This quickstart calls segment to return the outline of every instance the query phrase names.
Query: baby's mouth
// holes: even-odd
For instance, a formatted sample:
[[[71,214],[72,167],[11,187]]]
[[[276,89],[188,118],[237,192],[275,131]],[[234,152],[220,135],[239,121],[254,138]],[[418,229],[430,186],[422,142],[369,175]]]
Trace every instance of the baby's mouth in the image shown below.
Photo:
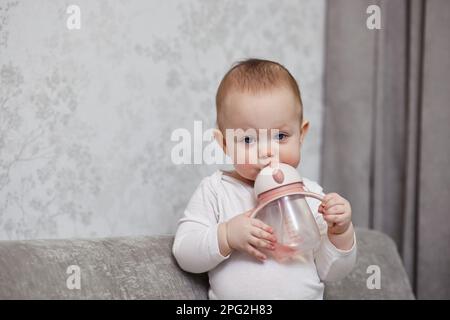
[[[258,162],[258,166],[259,170],[261,170],[265,167],[271,164],[272,160],[273,159],[267,158],[269,159],[259,160]]]
[[[261,170],[266,167],[270,165],[275,168],[279,167],[276,165],[280,162],[276,159],[272,158],[266,158],[268,159],[263,159],[258,161],[258,169]]]

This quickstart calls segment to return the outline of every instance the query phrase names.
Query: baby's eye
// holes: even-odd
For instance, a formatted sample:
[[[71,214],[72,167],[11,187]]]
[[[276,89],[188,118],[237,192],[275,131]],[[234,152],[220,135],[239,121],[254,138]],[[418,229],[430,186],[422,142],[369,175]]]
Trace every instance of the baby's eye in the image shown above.
[[[246,144],[250,144],[254,142],[254,138],[250,136],[245,136],[243,139],[244,143]]]
[[[286,139],[287,138],[287,134],[283,133],[279,133],[275,135],[275,139],[281,141]]]

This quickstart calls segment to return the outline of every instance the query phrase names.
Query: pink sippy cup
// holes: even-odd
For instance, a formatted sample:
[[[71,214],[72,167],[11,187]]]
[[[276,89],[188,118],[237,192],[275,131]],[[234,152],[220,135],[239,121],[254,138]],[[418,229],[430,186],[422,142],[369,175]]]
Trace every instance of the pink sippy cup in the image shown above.
[[[254,189],[258,202],[257,207],[252,212],[251,217],[256,217],[272,227],[277,240],[274,251],[266,251],[271,255],[279,262],[285,262],[295,258],[301,258],[303,254],[309,252],[319,244],[320,240],[320,233],[316,221],[306,200],[305,197],[312,197],[322,201],[323,197],[318,194],[307,191],[297,170],[293,167],[286,164],[280,163],[277,169],[269,166],[263,168],[256,178],[254,185]]]

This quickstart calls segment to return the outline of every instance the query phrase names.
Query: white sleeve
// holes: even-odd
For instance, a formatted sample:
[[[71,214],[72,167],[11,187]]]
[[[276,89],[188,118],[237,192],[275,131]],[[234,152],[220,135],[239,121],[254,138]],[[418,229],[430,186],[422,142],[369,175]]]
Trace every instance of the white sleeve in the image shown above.
[[[211,184],[212,177],[208,177],[203,179],[191,198],[184,212],[184,216],[179,220],[172,251],[179,265],[183,270],[194,273],[201,273],[206,272],[214,268],[221,262],[230,256],[223,257],[219,250],[217,231],[219,218],[217,211],[217,195]]]
[[[322,281],[336,281],[341,279],[348,275],[354,267],[356,260],[357,247],[356,244],[356,237],[354,233],[353,238],[353,245],[351,249],[347,250],[341,250],[335,247],[329,239],[327,234],[328,226],[322,215],[318,211],[320,201],[315,199],[310,199],[309,202],[319,228],[321,236],[321,242],[314,252],[314,257],[319,277]],[[309,189],[314,192],[324,195],[321,187],[316,183],[311,183]]]
[[[351,249],[347,250],[341,250],[335,247],[330,241],[326,233],[322,238],[319,248],[315,253],[315,261],[319,276],[322,281],[336,281],[341,279],[348,275],[354,267],[356,259],[356,238],[353,234],[353,245]]]

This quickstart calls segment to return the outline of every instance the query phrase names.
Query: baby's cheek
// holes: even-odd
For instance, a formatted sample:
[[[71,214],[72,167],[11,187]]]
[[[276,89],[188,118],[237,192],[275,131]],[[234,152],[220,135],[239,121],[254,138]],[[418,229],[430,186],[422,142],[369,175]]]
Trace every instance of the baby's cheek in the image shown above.
[[[256,165],[248,164],[235,164],[234,166],[236,171],[243,177],[250,180],[255,180],[258,173],[258,169],[254,166]]]
[[[299,165],[300,161],[300,150],[297,148],[293,148],[289,150],[280,150],[280,162],[288,164],[291,166],[296,168]]]
[[[246,164],[252,164],[256,165],[258,162],[258,155],[257,150],[255,147],[245,148],[239,145],[238,145],[236,149],[236,152],[232,153],[230,153],[230,156],[235,164],[243,165]]]

